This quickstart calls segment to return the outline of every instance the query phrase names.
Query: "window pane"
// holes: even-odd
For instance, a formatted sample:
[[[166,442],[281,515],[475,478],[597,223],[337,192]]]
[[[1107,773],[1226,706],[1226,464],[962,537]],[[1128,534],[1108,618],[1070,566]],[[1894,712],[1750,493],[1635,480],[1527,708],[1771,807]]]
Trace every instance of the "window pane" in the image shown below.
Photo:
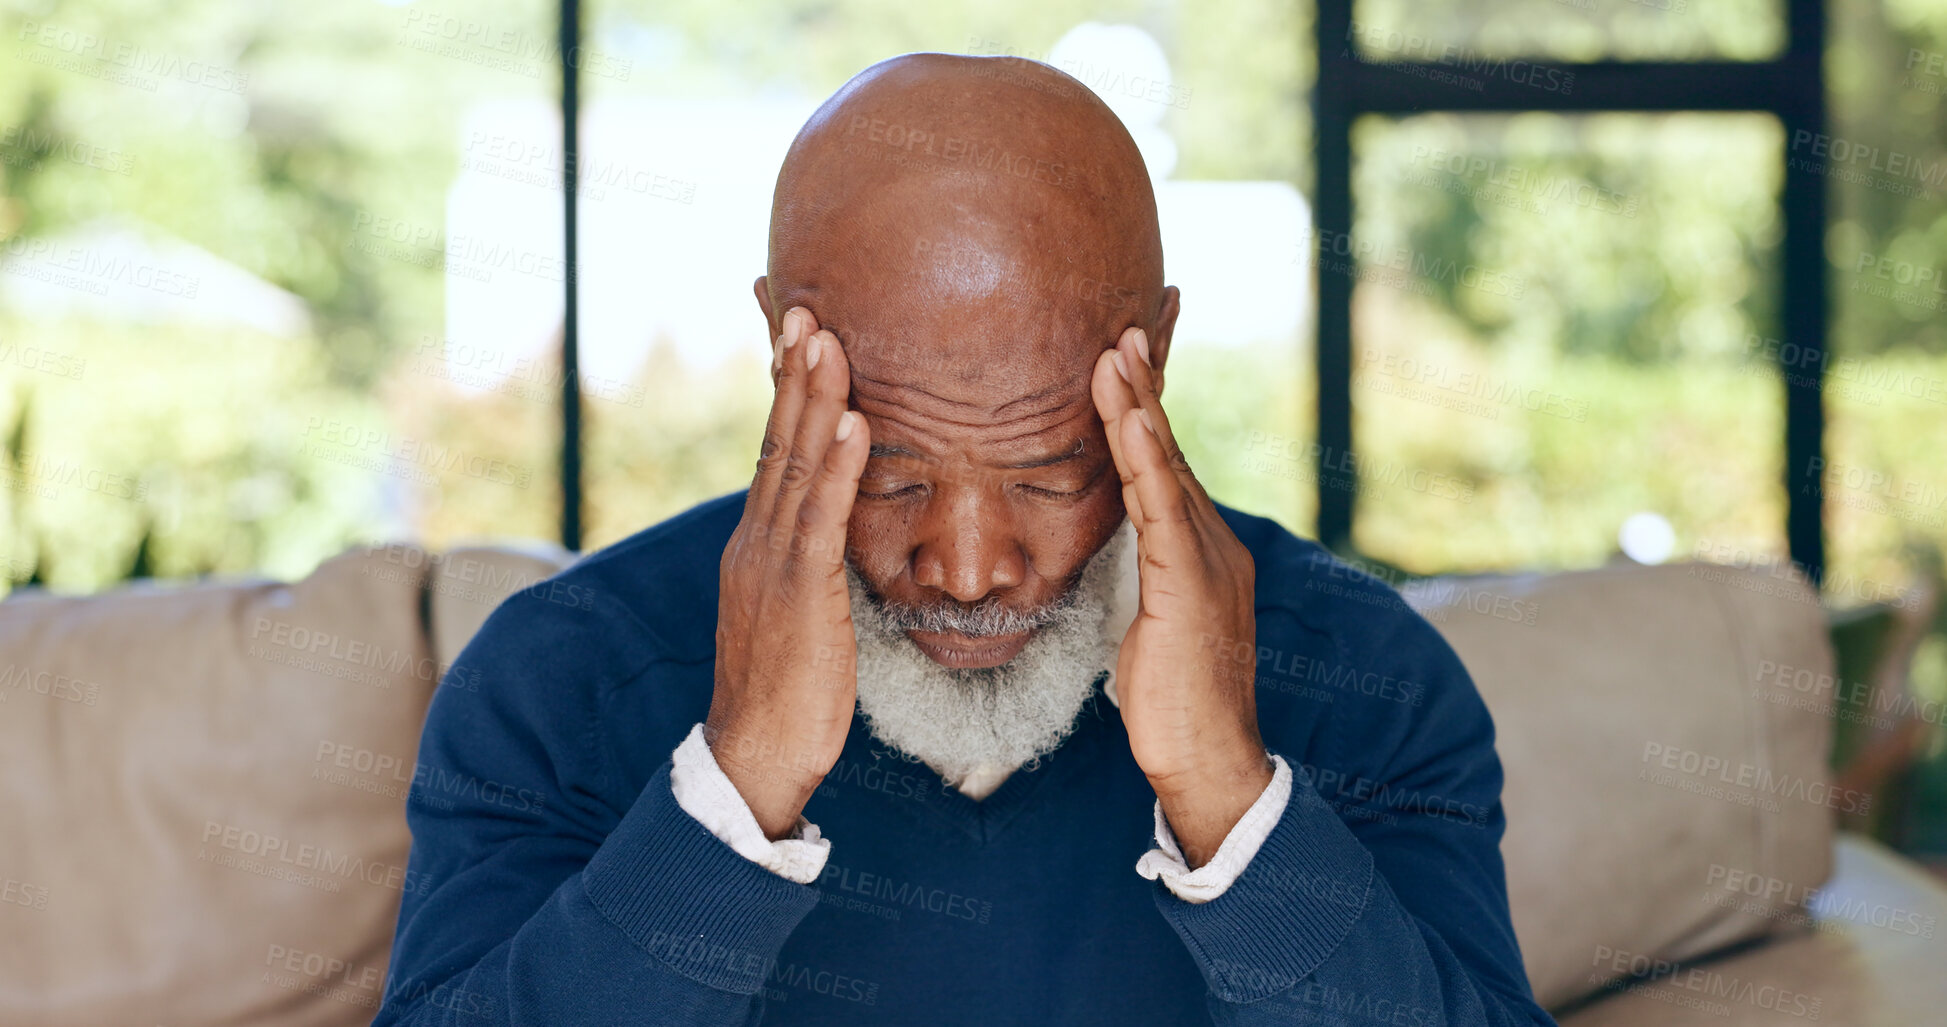
[[[1833,314],[1824,399],[1829,420],[1825,467],[1797,487],[1823,488],[1829,536],[1829,579],[1858,602],[1872,583],[1906,584],[1915,567],[1932,561],[1920,551],[1947,549],[1947,313],[1947,145],[1947,19],[1913,4],[1877,2],[1834,7],[1829,57],[1833,126],[1829,137],[1792,139],[1792,173],[1818,177],[1829,189],[1831,221],[1826,240]],[[1935,639],[1925,660],[1925,686],[1936,698],[1947,698],[1947,655]],[[1816,365],[1800,361],[1803,372],[1816,372]]]
[[[97,589],[137,569],[164,575],[254,571],[297,576],[351,542],[379,535],[422,535],[437,546],[464,532],[552,534],[554,409],[550,398],[518,398],[495,386],[520,359],[540,359],[559,306],[559,259],[539,243],[510,245],[505,223],[548,209],[548,188],[522,185],[538,202],[481,220],[469,163],[496,156],[467,125],[483,104],[539,106],[553,93],[550,6],[500,0],[453,9],[375,4],[196,3],[169,8],[87,0],[0,15],[14,57],[0,65],[0,424],[8,440],[7,577],[38,573],[61,588]],[[497,326],[448,318],[487,291],[513,297]],[[444,360],[466,348],[470,385]]]
[[[1525,75],[1525,69],[1480,63],[1497,58],[1531,57],[1567,62],[1607,59],[1642,60],[1766,60],[1780,54],[1786,43],[1783,0],[1462,0],[1456,3],[1430,4],[1404,0],[1356,0],[1351,43],[1365,59],[1440,61],[1462,76]]]
[[[804,118],[851,75],[894,53],[925,50],[1027,56],[1062,66],[1102,94],[1144,144],[1156,175],[1169,281],[1184,291],[1166,399],[1191,462],[1218,498],[1308,531],[1314,515],[1308,456],[1313,396],[1310,317],[1299,254],[1310,210],[1294,185],[1306,168],[1309,12],[1266,0],[1206,0],[1166,18],[1137,3],[1007,3],[977,8],[847,1],[816,6],[774,1],[756,7],[605,4],[590,43],[630,73],[589,76],[585,134],[590,165],[637,169],[673,184],[583,198],[583,363],[630,401],[590,403],[590,546],[610,542],[704,498],[747,486],[769,400],[769,341],[750,285],[763,271],[769,208],[779,162]]]
[[[1616,552],[1626,524],[1634,545],[1669,551],[1784,554],[1782,389],[1767,368],[1760,339],[1775,338],[1781,132],[1775,120],[1757,115],[1554,115],[1365,118],[1355,128],[1357,220],[1347,251],[1355,260],[1353,389],[1360,486],[1354,541],[1363,552],[1415,571],[1598,565]]]

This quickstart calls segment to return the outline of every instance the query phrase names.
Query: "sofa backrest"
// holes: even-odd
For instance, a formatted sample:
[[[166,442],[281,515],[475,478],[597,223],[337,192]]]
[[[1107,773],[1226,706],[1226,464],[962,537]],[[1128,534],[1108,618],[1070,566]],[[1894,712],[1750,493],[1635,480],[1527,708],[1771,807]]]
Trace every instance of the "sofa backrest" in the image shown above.
[[[411,887],[404,802],[412,786],[420,723],[441,675],[421,618],[428,554],[407,546],[341,554],[298,583],[244,582],[175,587],[138,586],[87,598],[12,599],[0,605],[0,950],[0,1023],[48,1027],[273,1023],[307,1027],[368,1023],[379,1006],[394,921],[403,890]]]
[[[1829,713],[1816,698],[1820,681],[1830,697],[1833,661],[1817,594],[1790,570],[1747,570],[1704,564],[1616,566],[1544,576],[1434,579],[1408,586],[1403,593],[1437,627],[1467,665],[1495,720],[1508,827],[1503,844],[1513,918],[1532,986],[1543,1005],[1557,1007],[1654,960],[1677,961],[1770,932],[1829,874],[1834,813],[1872,800],[1828,781]]]
[[[368,1023],[380,999],[396,908],[410,880],[403,800],[414,786],[419,725],[442,672],[505,594],[537,585],[571,560],[559,549],[460,548],[436,558],[409,546],[347,552],[295,585],[256,582],[126,590],[84,599],[38,598],[0,602],[0,936],[0,1021],[61,1027],[110,1023],[347,1025]],[[1503,845],[1515,924],[1536,994],[1552,1007],[1594,990],[1636,959],[1682,959],[1762,932],[1828,873],[1831,805],[1862,799],[1824,790],[1827,719],[1807,695],[1832,666],[1816,595],[1796,578],[1725,567],[1623,567],[1531,578],[1437,579],[1406,590],[1468,664],[1496,720],[1510,827]]]

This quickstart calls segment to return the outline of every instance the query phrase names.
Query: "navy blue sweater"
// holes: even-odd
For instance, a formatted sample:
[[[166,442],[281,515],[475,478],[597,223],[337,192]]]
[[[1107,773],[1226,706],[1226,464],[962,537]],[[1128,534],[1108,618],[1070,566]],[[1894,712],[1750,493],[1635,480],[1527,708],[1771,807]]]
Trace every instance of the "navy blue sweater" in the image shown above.
[[[1153,794],[1130,752],[1118,711],[1097,691],[1062,748],[976,803],[872,739],[856,716],[840,759],[804,812],[832,842],[829,862],[816,885],[795,884],[737,855],[680,809],[670,790],[671,753],[710,705],[719,560],[745,500],[741,492],[706,503],[605,550],[503,603],[446,674],[429,709],[408,816],[415,842],[379,1025],[897,1025],[911,1027],[1028,1025],[1549,1024],[1528,988],[1506,905],[1499,770],[1490,717],[1460,662],[1434,630],[1384,586],[1266,520],[1219,508],[1256,561],[1259,719],[1266,746],[1293,766],[1295,786],[1283,817],[1240,878],[1215,901],[1189,904],[1133,870],[1151,843]]]

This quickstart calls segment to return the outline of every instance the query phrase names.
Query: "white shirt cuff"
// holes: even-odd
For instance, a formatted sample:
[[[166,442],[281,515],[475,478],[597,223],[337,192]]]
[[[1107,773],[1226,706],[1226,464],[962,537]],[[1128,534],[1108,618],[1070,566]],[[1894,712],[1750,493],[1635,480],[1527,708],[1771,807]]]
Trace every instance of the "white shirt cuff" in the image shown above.
[[[1274,778],[1229,832],[1210,862],[1191,871],[1166,820],[1159,800],[1154,809],[1156,847],[1142,855],[1136,866],[1137,872],[1148,880],[1160,879],[1178,898],[1191,903],[1203,903],[1221,896],[1247,867],[1283,815],[1292,787],[1292,773],[1282,757],[1273,754]]]
[[[699,722],[674,752],[671,776],[671,788],[680,807],[717,838],[744,857],[785,878],[801,884],[810,884],[819,878],[829,856],[830,842],[820,836],[818,827],[800,816],[790,836],[774,842],[766,837],[741,794],[723,772],[704,738],[703,725]]]

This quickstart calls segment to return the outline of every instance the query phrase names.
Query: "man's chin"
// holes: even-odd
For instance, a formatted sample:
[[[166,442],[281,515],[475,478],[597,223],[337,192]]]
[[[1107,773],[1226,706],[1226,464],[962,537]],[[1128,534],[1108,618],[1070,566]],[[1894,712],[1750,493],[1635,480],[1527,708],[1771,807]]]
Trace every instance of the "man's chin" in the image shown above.
[[[970,637],[957,632],[932,632],[906,631],[907,635],[924,654],[938,665],[951,669],[976,669],[997,667],[1014,658],[1035,635],[1034,629],[1009,635]]]

